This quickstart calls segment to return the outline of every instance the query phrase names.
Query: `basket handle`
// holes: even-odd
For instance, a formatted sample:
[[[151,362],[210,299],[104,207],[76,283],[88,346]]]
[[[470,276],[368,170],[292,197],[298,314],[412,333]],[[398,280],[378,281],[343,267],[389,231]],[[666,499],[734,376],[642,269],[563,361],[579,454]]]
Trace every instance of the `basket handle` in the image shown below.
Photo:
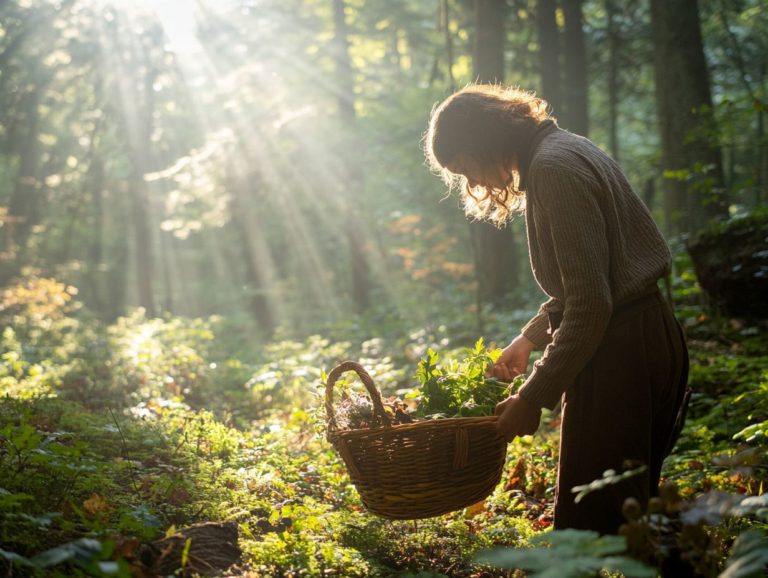
[[[344,361],[332,369],[328,376],[325,392],[325,403],[328,420],[328,432],[338,430],[333,402],[333,388],[340,375],[350,370],[355,371],[366,388],[373,404],[374,414],[382,423],[386,427],[391,427],[391,421],[385,410],[381,395],[373,380],[366,370],[359,363],[352,361]]]

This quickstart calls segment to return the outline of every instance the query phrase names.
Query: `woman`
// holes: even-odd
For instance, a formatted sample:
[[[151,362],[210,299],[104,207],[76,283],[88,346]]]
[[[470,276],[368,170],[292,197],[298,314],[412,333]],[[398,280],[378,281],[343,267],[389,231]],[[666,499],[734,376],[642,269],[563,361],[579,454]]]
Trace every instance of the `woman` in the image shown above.
[[[533,274],[543,291],[551,297],[505,349],[493,370],[494,376],[507,381],[526,371],[533,348],[545,350],[519,392],[497,405],[498,426],[507,440],[537,431],[542,408],[552,409],[563,398],[558,480],[555,504],[555,528],[579,528],[614,534],[623,520],[621,510],[625,497],[634,496],[643,503],[657,493],[662,462],[674,443],[684,415],[688,362],[683,334],[657,288],[657,281],[669,271],[671,259],[667,244],[641,200],[635,194],[618,164],[588,140],[559,128],[547,111],[547,103],[527,91],[497,86],[474,85],[457,92],[433,110],[425,143],[429,162],[451,187],[458,185],[466,214],[502,226],[517,212],[524,212]],[[620,471],[645,465],[643,472],[575,502],[572,488],[600,478],[606,470]]]

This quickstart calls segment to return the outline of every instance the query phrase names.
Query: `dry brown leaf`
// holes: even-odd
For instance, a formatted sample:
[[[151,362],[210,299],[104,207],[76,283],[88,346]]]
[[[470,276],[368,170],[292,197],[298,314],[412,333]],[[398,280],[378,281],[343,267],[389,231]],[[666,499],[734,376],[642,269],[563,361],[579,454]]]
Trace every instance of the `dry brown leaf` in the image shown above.
[[[111,505],[101,496],[97,494],[94,494],[83,502],[83,507],[88,516],[92,518],[102,517],[111,511],[112,509]]]

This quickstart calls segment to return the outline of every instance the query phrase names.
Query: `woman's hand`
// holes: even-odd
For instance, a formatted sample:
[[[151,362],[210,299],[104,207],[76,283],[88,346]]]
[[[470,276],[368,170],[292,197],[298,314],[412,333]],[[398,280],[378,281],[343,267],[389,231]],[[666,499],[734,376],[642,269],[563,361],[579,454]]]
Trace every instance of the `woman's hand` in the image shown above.
[[[502,434],[507,442],[511,442],[515,437],[534,434],[539,426],[541,415],[541,409],[533,405],[517,394],[515,394],[496,405],[495,411],[495,415],[499,416],[497,423],[497,428]]]
[[[491,371],[492,375],[502,381],[506,382],[510,382],[517,376],[527,372],[528,363],[531,353],[535,346],[528,338],[521,334],[512,341],[508,346],[503,349],[501,356],[495,364]]]

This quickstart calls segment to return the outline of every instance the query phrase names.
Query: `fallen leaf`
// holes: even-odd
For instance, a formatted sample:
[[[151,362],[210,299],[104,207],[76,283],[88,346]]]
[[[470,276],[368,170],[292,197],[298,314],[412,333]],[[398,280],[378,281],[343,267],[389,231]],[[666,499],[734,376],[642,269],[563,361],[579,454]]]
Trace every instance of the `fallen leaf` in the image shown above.
[[[95,518],[102,517],[109,512],[112,508],[106,500],[101,496],[97,494],[94,494],[83,502],[83,508],[90,518]]]

